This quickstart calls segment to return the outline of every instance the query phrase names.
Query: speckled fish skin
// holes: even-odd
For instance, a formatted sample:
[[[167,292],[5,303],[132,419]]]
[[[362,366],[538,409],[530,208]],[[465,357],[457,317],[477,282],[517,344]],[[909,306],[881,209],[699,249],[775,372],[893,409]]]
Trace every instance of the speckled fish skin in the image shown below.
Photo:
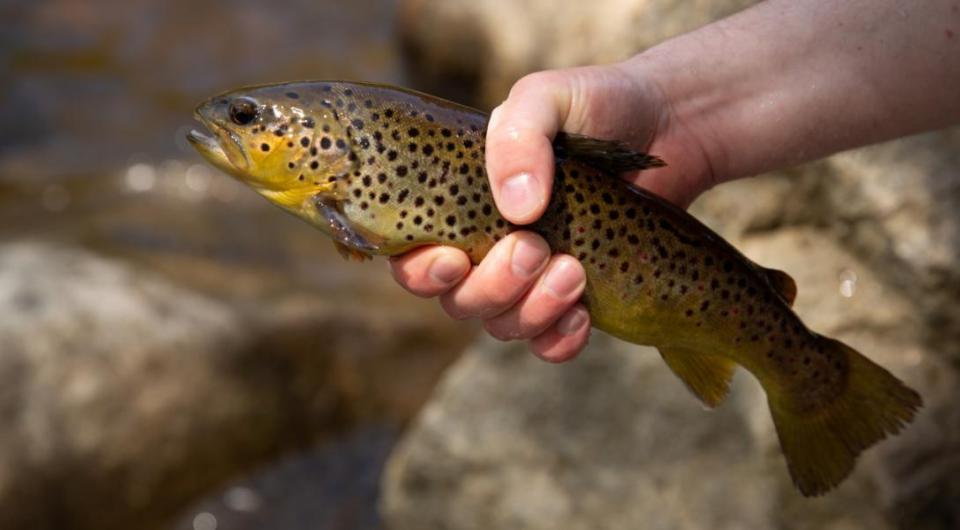
[[[669,366],[706,405],[715,406],[724,398],[735,364],[755,375],[765,389],[791,475],[804,495],[819,495],[839,483],[851,470],[858,453],[910,422],[921,403],[920,396],[883,369],[844,344],[809,331],[790,308],[796,288],[787,274],[758,266],[686,212],[595,167],[575,146],[558,159],[552,198],[544,217],[526,228],[542,235],[553,250],[577,256],[586,270],[587,284],[583,298],[595,327],[629,342],[657,346]],[[485,113],[404,89],[359,83],[311,82],[248,88],[217,96],[198,107],[197,116],[215,135],[215,139],[191,132],[190,141],[215,165],[252,186],[271,201],[327,232],[347,256],[396,255],[427,244],[448,244],[465,250],[476,264],[499,239],[518,228],[505,221],[496,210],[484,169]],[[658,160],[637,155],[638,159],[654,166]]]

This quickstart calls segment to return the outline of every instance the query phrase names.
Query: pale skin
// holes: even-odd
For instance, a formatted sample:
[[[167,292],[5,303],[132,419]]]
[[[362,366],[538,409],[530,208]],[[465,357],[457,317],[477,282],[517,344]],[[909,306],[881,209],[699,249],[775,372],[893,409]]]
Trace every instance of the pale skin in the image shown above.
[[[960,123],[960,0],[768,0],[733,16],[665,42],[622,63],[536,73],[519,80],[492,114],[487,135],[487,169],[498,208],[514,224],[528,224],[544,213],[553,176],[552,137],[560,130],[620,141],[668,160],[669,167],[624,176],[631,182],[655,192],[684,207],[715,184],[805,162],[843,150]],[[454,319],[481,318],[488,333],[502,340],[527,340],[533,353],[550,362],[571,360],[588,343],[590,318],[578,301],[585,284],[584,270],[572,256],[551,254],[545,242],[532,232],[519,231],[501,240],[478,266],[472,267],[465,253],[450,247],[422,248],[390,261],[395,279],[417,296],[438,297],[442,306]]]

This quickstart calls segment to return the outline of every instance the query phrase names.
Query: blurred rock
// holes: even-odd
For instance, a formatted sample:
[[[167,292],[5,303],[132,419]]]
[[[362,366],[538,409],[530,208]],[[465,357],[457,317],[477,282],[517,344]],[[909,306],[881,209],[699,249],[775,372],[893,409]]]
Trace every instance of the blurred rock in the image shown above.
[[[622,60],[666,39],[756,3],[752,0],[595,0],[588,2],[545,0],[490,0],[479,2],[468,0],[401,0],[399,24],[411,79],[419,87],[433,93],[490,108],[504,99],[512,83],[527,73],[543,69]]]
[[[308,293],[276,296],[261,306],[242,306],[186,289],[158,276],[84,250],[55,244],[7,243],[0,248],[0,433],[0,529],[158,529],[201,493],[281,453],[327,439],[361,425],[398,425],[416,411],[436,376],[467,339],[459,328],[447,331],[413,313],[339,302],[324,303]]]
[[[856,250],[914,303],[918,315],[925,325],[925,340],[931,348],[960,362],[960,256],[960,153],[960,128],[953,128],[841,154],[830,158],[831,171],[825,175],[824,196],[829,206],[827,222],[840,228],[838,234],[843,242]]]
[[[940,359],[917,345],[917,330],[909,301],[888,288],[864,265],[822,232],[804,228],[752,236],[740,242],[745,252],[762,263],[794,272],[801,287],[796,308],[813,328],[851,343],[922,391],[928,405],[910,430],[867,453],[853,476],[831,495],[811,501],[794,492],[779,451],[763,392],[748,373],[738,373],[730,399],[716,411],[704,411],[651,349],[634,346],[596,334],[589,349],[575,362],[558,366],[543,363],[516,347],[482,341],[451,370],[391,460],[385,482],[384,514],[395,530],[431,528],[472,529],[503,528],[553,529],[642,528],[675,529],[735,529],[756,528],[833,529],[933,528],[954,528],[960,521],[957,493],[946,488],[960,469],[956,458],[960,412],[953,406],[957,377]],[[856,274],[856,288],[841,287],[851,273]]]

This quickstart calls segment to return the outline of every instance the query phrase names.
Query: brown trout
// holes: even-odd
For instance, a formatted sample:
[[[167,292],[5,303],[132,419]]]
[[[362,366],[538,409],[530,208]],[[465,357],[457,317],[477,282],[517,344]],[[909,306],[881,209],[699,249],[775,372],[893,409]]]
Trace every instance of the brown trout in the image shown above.
[[[552,199],[543,218],[521,228],[504,221],[495,208],[484,168],[485,113],[405,89],[360,83],[306,82],[240,89],[214,97],[200,105],[195,114],[214,136],[191,132],[188,139],[210,163],[252,187],[269,200],[327,233],[345,256],[397,255],[423,245],[444,244],[459,247],[477,264],[498,239],[520,228],[540,233],[554,251],[575,255],[586,269],[587,283],[583,299],[595,327],[629,342],[657,347],[666,363],[707,407],[717,406],[725,396],[736,364],[751,372],[763,385],[792,480],[804,495],[820,495],[849,475],[860,452],[909,423],[922,402],[919,395],[879,366],[846,345],[808,330],[791,309],[796,290],[793,280],[783,272],[758,266],[688,213],[647,191],[628,185],[617,174],[663,164],[655,157],[633,152],[619,144],[563,134],[554,142],[557,159]]]

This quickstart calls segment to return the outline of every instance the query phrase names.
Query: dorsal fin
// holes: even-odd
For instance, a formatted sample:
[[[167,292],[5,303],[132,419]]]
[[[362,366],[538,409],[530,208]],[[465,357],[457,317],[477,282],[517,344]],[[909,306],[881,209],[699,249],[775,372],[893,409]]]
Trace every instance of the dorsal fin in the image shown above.
[[[613,175],[650,168],[667,166],[665,162],[658,157],[635,151],[617,141],[600,140],[584,136],[561,132],[556,135],[553,144],[555,156],[562,159],[573,159],[584,163],[589,166]]]
[[[797,289],[795,281],[786,273],[780,270],[768,268],[760,267],[761,271],[766,275],[768,281],[777,293],[792,306],[797,294]]]
[[[658,348],[666,364],[707,407],[713,408],[720,404],[729,391],[729,385],[736,365],[733,361],[721,356],[697,353],[686,349],[668,348]]]

